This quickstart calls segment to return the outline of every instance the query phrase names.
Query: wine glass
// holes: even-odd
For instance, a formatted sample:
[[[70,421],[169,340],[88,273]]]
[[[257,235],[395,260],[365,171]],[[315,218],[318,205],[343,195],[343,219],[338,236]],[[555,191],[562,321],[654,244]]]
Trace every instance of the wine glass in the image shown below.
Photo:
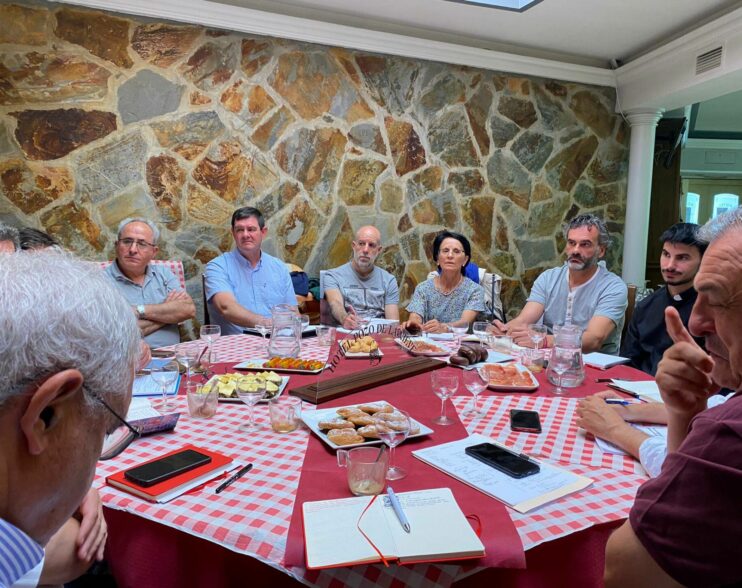
[[[534,344],[534,348],[538,352],[542,342],[544,341],[547,335],[547,329],[545,325],[541,324],[528,324],[528,331],[529,337]]]
[[[446,416],[445,401],[456,393],[458,386],[458,377],[456,373],[446,373],[441,370],[436,370],[431,375],[431,382],[434,393],[441,399],[441,415],[437,418],[433,420],[434,423],[442,425],[449,425],[455,422]]]
[[[474,416],[474,417],[483,415],[484,413],[478,409],[478,395],[487,387],[489,379],[486,373],[485,373],[479,369],[471,369],[469,370],[464,370],[462,377],[464,385],[469,392],[473,395],[473,399],[471,408],[466,410],[463,414]]]
[[[179,365],[175,360],[173,356],[166,358],[162,358],[162,363],[151,368],[151,377],[161,388],[162,398],[157,408],[161,412],[165,412],[173,409],[176,407],[175,403],[170,401],[167,394],[169,390],[173,387],[179,375]]]
[[[552,350],[549,365],[550,369],[557,375],[557,386],[553,389],[553,393],[557,395],[565,394],[565,391],[562,387],[562,377],[572,366],[575,359],[575,355],[580,349],[555,347]]]
[[[272,327],[272,323],[271,319],[265,318],[255,323],[255,328],[261,335],[263,339],[264,345],[266,342],[266,335],[270,331]]]
[[[210,366],[213,364],[211,356],[213,344],[221,336],[221,329],[219,325],[208,324],[206,325],[202,325],[200,329],[200,336],[201,340],[205,341],[208,348],[208,362]]]
[[[393,465],[395,447],[407,438],[409,434],[411,426],[409,415],[405,412],[397,409],[394,413],[376,413],[373,424],[376,428],[377,434],[390,449],[389,462],[389,466],[386,475],[386,480],[395,480],[400,479],[406,476],[407,472],[404,468]]]
[[[194,366],[199,354],[198,349],[191,344],[180,344],[176,346],[176,355],[175,357],[177,362],[186,368],[186,380],[188,383],[191,379],[192,374],[191,369]]]
[[[489,323],[485,321],[477,321],[473,323],[472,330],[473,334],[478,338],[482,346],[486,346],[486,342],[489,337],[489,330],[488,332]]]
[[[258,428],[254,422],[254,407],[259,401],[265,397],[266,393],[266,385],[265,381],[258,381],[256,380],[248,384],[238,385],[236,391],[239,399],[249,407],[249,415],[248,422],[243,424],[238,427],[238,431],[243,432],[252,432]]]
[[[469,325],[467,324],[462,326],[450,326],[449,329],[453,333],[456,349],[460,348],[462,338],[468,333]]]
[[[306,314],[301,314],[300,316],[302,328],[302,332],[304,332],[308,327],[310,323],[310,316]]]

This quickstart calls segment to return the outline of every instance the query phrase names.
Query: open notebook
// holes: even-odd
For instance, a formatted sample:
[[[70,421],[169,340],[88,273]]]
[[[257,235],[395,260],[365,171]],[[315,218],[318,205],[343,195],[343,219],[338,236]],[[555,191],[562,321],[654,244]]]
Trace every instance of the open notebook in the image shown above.
[[[302,505],[307,569],[318,569],[378,562],[384,559],[408,563],[454,560],[482,557],[485,553],[484,547],[460,509],[449,488],[434,489],[397,493],[402,508],[410,523],[410,534],[404,531],[385,495],[307,502]]]

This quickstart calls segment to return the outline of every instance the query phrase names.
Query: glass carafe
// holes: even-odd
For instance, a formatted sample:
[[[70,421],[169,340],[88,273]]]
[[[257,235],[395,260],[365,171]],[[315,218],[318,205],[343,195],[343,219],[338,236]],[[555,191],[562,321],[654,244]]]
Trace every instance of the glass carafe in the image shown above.
[[[301,323],[301,319],[290,306],[283,304],[272,307],[272,323],[271,338],[268,347],[269,357],[298,357],[300,352],[302,327]]]
[[[555,325],[553,329],[554,341],[554,347],[580,350],[580,352],[574,354],[574,359],[571,365],[561,378],[561,387],[578,387],[584,380],[585,374],[581,348],[581,339],[583,330],[578,326],[570,324],[568,325]],[[556,385],[559,378],[550,368],[547,368],[547,378],[549,382]]]

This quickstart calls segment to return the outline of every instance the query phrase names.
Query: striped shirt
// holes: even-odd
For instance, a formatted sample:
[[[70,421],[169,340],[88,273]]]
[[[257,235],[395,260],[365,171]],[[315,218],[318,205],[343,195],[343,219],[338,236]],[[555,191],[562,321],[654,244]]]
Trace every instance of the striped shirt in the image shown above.
[[[0,517],[0,588],[6,588],[11,586],[28,572],[34,568],[42,561],[44,554],[43,548],[24,532]]]

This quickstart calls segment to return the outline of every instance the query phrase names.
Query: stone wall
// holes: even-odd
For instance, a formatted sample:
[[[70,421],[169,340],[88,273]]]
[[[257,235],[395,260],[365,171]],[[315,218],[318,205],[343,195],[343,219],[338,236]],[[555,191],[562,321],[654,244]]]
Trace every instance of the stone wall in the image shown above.
[[[545,268],[560,263],[562,221],[586,210],[605,216],[616,239],[608,254],[608,267],[619,272],[626,193],[628,127],[613,113],[614,90],[482,70],[168,23],[155,23],[57,5],[0,4],[0,196],[0,221],[46,229],[69,248],[91,259],[112,258],[116,224],[129,215],[143,215],[158,221],[164,230],[159,258],[183,258],[190,293],[200,306],[202,266],[230,246],[229,217],[237,206],[254,205],[268,218],[267,250],[304,267],[310,275],[348,260],[353,229],[368,222],[380,227],[386,247],[378,263],[396,275],[404,302],[431,268],[430,243],[443,226],[470,236],[474,261],[504,276],[503,300],[511,315],[519,310],[535,277]]]

